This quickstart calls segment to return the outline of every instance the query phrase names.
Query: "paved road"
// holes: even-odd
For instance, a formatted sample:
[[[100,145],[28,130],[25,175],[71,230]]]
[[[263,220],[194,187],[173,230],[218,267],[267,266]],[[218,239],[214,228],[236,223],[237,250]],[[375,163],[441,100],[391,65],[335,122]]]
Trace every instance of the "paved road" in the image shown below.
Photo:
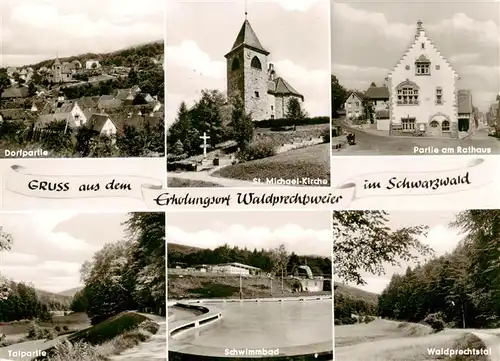
[[[500,154],[500,141],[495,138],[487,136],[487,129],[478,130],[476,134],[461,140],[446,138],[412,137],[380,136],[356,129],[348,130],[355,133],[356,145],[346,147],[339,151],[333,151],[333,156],[339,155],[415,155],[413,148],[416,146],[422,148],[431,147],[435,147],[440,149],[445,148],[467,147],[471,146],[475,148],[491,148],[491,154]]]

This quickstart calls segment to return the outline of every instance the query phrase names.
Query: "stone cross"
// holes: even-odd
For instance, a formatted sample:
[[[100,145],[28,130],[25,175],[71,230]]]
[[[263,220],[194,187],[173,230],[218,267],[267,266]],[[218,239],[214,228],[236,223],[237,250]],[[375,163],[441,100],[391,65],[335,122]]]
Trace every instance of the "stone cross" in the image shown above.
[[[206,133],[205,131],[203,134],[204,135],[199,138],[203,140],[203,145],[201,146],[203,149],[203,155],[205,159],[207,155],[207,150],[208,146],[207,144],[207,140],[210,139],[210,136],[207,136]]]

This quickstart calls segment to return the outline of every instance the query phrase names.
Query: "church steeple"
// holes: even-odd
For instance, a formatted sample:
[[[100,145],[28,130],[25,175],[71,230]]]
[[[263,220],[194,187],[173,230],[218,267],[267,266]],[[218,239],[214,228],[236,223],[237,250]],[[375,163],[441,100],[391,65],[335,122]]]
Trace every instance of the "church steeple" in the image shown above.
[[[226,56],[227,57],[228,55],[241,47],[246,47],[250,48],[267,56],[271,53],[264,49],[252,27],[247,18],[245,20],[230,51]]]

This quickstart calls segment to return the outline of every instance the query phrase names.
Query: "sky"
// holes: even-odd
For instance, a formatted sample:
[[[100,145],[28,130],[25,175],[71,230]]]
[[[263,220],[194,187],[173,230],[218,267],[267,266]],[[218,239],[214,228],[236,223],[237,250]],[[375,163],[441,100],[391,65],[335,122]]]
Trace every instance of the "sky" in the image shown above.
[[[167,7],[167,46],[166,50],[167,98],[167,123],[172,124],[180,104],[183,100],[190,106],[200,98],[202,89],[217,89],[225,93],[226,89],[226,64],[224,56],[231,48],[245,19],[245,4],[244,0],[214,1],[189,1],[169,0]],[[264,48],[270,52],[269,61],[274,63],[277,73],[289,82],[296,90],[305,96],[304,108],[312,116],[330,115],[330,49],[329,0],[248,0],[247,8],[249,21]]]
[[[165,2],[161,0],[39,0],[0,0],[1,30],[1,54],[0,67],[25,65],[52,58],[83,54],[88,52],[101,53],[113,51],[132,46],[164,39]]]
[[[499,80],[500,76],[499,60],[500,38],[500,2],[492,0],[488,1],[408,1],[343,1],[332,1],[331,22],[332,72],[347,89],[366,90],[372,81],[381,86],[389,72],[396,64],[413,39],[417,21],[421,20],[430,38],[461,76],[458,87],[472,90],[474,104],[482,111],[486,111],[490,104],[495,102],[496,95],[500,92]]]
[[[32,283],[36,289],[57,293],[80,286],[80,267],[87,260],[92,260],[94,253],[102,248],[105,244],[122,240],[126,236],[124,227],[120,224],[128,219],[127,213],[78,213],[65,211],[59,212],[16,213],[0,215],[0,224],[5,232],[10,233],[14,239],[11,251],[1,251],[0,256],[1,272],[3,276],[18,282]]]
[[[418,212],[404,211],[394,212],[390,211],[388,216],[390,229],[395,230],[402,227],[422,225],[426,225],[429,227],[427,237],[421,237],[420,240],[432,248],[436,257],[452,252],[458,245],[465,235],[458,229],[449,227],[449,223],[453,221],[457,212],[430,211],[424,212]],[[402,262],[400,267],[396,267],[389,265],[385,265],[385,274],[380,276],[373,275],[367,272],[361,273],[367,284],[362,286],[351,284],[350,285],[374,293],[380,294],[389,283],[393,274],[405,274],[407,266],[416,266],[413,264]]]
[[[325,257],[331,257],[333,245],[332,241],[331,216],[330,212],[310,212],[298,211],[294,212],[276,211],[262,211],[258,212],[219,212],[167,213],[167,241],[174,243],[197,247],[213,249],[226,244],[251,249],[274,249],[281,244],[285,245],[288,252],[294,252],[299,255],[315,255]]]

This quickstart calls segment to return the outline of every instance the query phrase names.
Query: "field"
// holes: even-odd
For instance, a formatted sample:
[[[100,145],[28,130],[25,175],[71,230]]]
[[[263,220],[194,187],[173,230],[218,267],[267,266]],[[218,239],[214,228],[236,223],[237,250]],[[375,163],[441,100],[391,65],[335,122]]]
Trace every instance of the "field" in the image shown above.
[[[251,181],[256,178],[265,181],[266,178],[283,179],[309,178],[310,179],[326,179],[330,183],[330,143],[326,144],[321,144],[290,151],[266,158],[233,165],[222,168],[212,174],[214,176],[242,180]]]
[[[473,334],[462,330],[447,330],[437,333],[433,333],[431,328],[424,325],[378,319],[367,324],[359,324],[334,327],[335,339],[336,360],[341,361],[423,361],[436,360],[445,358],[451,361],[467,360],[476,361],[485,361],[489,359],[484,356],[467,356],[463,358],[434,355],[429,353],[428,349],[449,349],[486,348],[483,342]]]
[[[54,328],[58,326],[62,329],[65,325],[69,331],[77,331],[89,327],[90,323],[88,316],[84,313],[73,313],[65,316],[53,316],[52,322],[41,322],[37,324],[44,328]],[[21,320],[4,324],[0,324],[0,333],[6,334],[6,344],[13,344],[19,342],[27,336],[28,330],[32,322],[28,320]]]
[[[199,298],[240,298],[240,277],[232,275],[224,276],[212,274],[198,275],[181,275],[169,273],[168,278],[168,294],[170,299]],[[332,293],[327,291],[317,292],[292,292],[292,284],[290,280],[284,278],[283,285],[283,293],[281,289],[281,280],[276,279],[271,282],[267,277],[250,277],[248,278],[242,278],[242,298],[249,298],[289,297],[321,295],[331,295]]]

